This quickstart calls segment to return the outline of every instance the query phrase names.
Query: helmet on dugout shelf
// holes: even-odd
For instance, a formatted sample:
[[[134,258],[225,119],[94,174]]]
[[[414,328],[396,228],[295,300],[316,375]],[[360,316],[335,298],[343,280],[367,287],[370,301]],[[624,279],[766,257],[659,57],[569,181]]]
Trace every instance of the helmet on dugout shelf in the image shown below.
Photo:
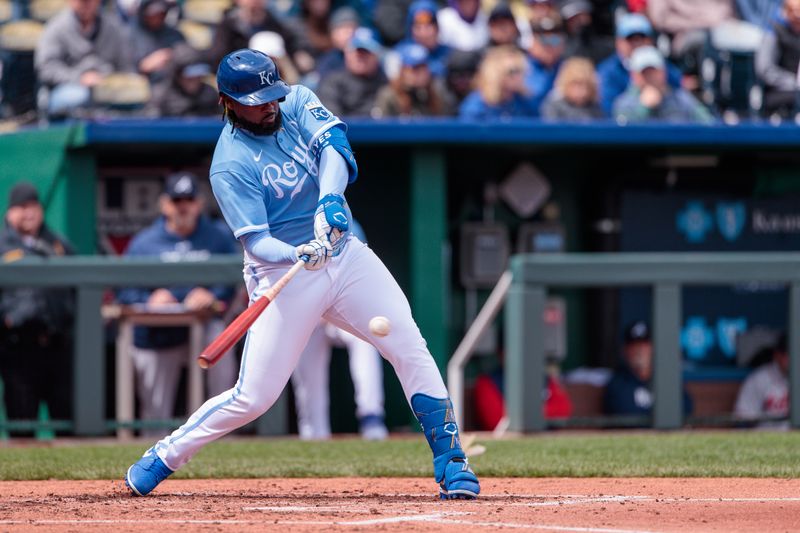
[[[279,73],[274,61],[264,53],[250,49],[241,49],[230,53],[221,60],[217,73],[217,84],[220,93],[228,96],[241,104],[248,106],[255,106],[282,99],[291,92],[291,88],[281,80]]]

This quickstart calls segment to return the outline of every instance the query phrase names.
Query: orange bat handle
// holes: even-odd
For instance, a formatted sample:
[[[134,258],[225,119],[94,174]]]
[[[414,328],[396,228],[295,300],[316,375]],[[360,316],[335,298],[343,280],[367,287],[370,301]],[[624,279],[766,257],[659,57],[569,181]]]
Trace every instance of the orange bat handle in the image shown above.
[[[204,369],[210,368],[242,338],[250,327],[285,286],[304,265],[306,261],[300,259],[272,286],[266,290],[265,294],[260,297],[225,328],[221,334],[204,349],[197,359],[198,365]]]

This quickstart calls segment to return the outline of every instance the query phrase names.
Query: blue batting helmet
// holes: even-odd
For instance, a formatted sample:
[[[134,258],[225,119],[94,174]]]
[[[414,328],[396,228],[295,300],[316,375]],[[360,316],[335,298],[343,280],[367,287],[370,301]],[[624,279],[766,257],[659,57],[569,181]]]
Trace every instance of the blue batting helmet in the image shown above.
[[[250,106],[260,105],[283,98],[291,92],[291,88],[281,80],[276,66],[273,60],[264,53],[250,49],[240,49],[226,55],[220,63],[217,73],[217,83],[219,92],[232,98],[243,105]]]

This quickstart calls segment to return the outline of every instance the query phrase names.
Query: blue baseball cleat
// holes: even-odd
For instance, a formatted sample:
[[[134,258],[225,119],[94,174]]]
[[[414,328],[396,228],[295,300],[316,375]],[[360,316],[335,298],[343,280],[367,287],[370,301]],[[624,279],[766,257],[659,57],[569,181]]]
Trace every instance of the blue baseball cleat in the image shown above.
[[[135,496],[145,496],[151,492],[156,486],[173,473],[163,462],[156,453],[154,448],[150,448],[140,459],[129,468],[125,476],[125,483]]]
[[[444,479],[440,482],[440,499],[476,499],[480,491],[480,487],[478,479],[470,467],[466,459],[453,459],[445,467]]]

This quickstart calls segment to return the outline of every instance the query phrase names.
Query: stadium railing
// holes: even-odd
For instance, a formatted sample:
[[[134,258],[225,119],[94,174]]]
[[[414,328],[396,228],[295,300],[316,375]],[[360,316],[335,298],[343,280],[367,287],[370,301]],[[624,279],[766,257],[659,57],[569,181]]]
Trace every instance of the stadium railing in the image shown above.
[[[168,263],[152,258],[137,259],[99,256],[82,256],[51,258],[28,258],[12,263],[0,265],[0,287],[71,287],[75,289],[75,309],[72,386],[73,396],[73,417],[71,425],[59,421],[52,426],[81,436],[104,435],[119,429],[115,421],[106,421],[107,403],[105,340],[105,321],[101,314],[104,293],[110,289],[122,287],[148,287],[178,285],[204,285],[225,284],[238,285],[242,283],[242,260],[240,255],[226,256],[210,256],[209,260]],[[286,409],[277,408],[261,418],[256,425],[257,431],[262,434],[285,433],[288,427]],[[127,424],[123,427],[145,427],[146,424]],[[17,427],[11,420],[10,427]],[[18,358],[25,354],[13,354]],[[286,401],[284,395],[280,402]]]
[[[545,358],[543,342],[543,317],[548,288],[557,287],[615,287],[646,286],[652,289],[652,316],[655,355],[653,388],[654,400],[652,423],[655,429],[675,429],[682,426],[681,397],[681,372],[682,364],[680,340],[682,287],[693,285],[727,285],[757,281],[786,284],[789,290],[788,307],[788,337],[790,356],[790,423],[793,428],[800,427],[800,352],[800,288],[800,253],[619,253],[518,255],[511,258],[512,281],[505,307],[505,340],[507,351],[504,373],[506,388],[505,394],[510,430],[526,432],[545,429],[546,425],[542,410],[541,385],[545,378]]]

